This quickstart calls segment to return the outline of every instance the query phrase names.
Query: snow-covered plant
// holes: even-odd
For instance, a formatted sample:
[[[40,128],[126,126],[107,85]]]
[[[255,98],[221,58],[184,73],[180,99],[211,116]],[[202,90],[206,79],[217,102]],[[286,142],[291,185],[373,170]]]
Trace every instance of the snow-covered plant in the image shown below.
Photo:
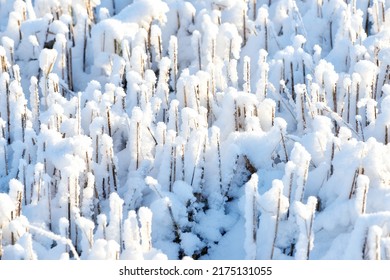
[[[299,235],[298,240],[296,246],[296,253],[295,255],[296,259],[306,259],[306,260],[310,259],[310,253],[313,248],[314,234],[313,229],[317,200],[315,197],[309,197],[308,200],[307,205],[303,205],[298,200],[295,204],[295,207],[297,223],[299,228]]]
[[[5,259],[240,259],[388,259],[390,250],[388,219],[390,168],[388,161],[390,134],[390,44],[388,40],[388,0],[363,1],[306,1],[284,0],[272,1],[192,0],[76,1],[64,0],[0,1],[0,258]]]

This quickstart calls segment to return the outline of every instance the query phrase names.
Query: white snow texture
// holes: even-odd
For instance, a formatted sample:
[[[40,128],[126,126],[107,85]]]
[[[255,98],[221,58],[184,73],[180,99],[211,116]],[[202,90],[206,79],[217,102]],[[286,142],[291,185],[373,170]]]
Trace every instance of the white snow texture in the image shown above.
[[[155,259],[276,259],[280,260],[343,259],[390,259],[390,0],[209,0],[90,0],[86,1],[30,0],[0,0],[0,260],[61,259]]]

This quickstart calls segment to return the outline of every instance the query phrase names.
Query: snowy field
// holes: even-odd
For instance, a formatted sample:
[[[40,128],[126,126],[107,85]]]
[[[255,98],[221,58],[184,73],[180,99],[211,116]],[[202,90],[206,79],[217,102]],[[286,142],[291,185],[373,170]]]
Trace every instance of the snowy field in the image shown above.
[[[390,81],[390,0],[24,0],[0,0],[0,259],[243,259],[390,259]]]

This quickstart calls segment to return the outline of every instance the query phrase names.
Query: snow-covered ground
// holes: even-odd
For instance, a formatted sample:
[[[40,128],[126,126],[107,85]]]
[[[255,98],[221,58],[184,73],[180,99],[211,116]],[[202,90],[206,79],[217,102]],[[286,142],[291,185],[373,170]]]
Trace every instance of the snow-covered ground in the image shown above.
[[[365,259],[390,259],[390,0],[52,0],[0,1],[0,259]]]

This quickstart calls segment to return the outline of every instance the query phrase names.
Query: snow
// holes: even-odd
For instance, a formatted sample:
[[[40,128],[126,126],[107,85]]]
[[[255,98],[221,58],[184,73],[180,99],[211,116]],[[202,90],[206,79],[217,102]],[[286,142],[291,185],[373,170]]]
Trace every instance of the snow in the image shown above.
[[[257,207],[258,193],[258,178],[257,174],[254,174],[245,186],[245,229],[246,233],[244,245],[245,250],[246,254],[246,259],[256,259],[256,241],[258,222],[258,211]]]
[[[390,137],[390,26],[387,21],[389,1],[306,1],[286,0],[264,1],[202,0],[66,1],[0,1],[0,259],[7,259],[287,259],[387,259],[390,248],[388,221],[390,208],[390,165],[388,160]]]
[[[3,193],[0,194],[1,201],[0,216],[1,220],[0,221],[3,229],[4,226],[5,228],[6,223],[8,224],[11,219],[11,211],[12,213],[15,209],[15,206],[13,202],[9,196]]]
[[[54,64],[57,57],[57,50],[43,49],[40,54],[39,59],[40,64],[39,64],[41,69],[46,76],[48,76],[52,69]]]
[[[152,213],[151,210],[145,207],[141,207],[138,212],[138,214],[140,219],[141,227],[140,231],[141,239],[141,245],[144,252],[148,252],[152,249],[151,234]]]

